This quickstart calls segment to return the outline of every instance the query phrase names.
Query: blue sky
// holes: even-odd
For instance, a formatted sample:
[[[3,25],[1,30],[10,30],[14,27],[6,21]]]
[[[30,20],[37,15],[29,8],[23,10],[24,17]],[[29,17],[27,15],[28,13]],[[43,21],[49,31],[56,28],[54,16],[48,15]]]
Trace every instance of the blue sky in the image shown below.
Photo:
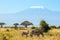
[[[48,9],[53,11],[57,11],[60,12],[60,0],[0,0],[0,22],[6,22],[8,24],[12,23],[13,24],[14,22],[19,22],[19,20],[17,20],[17,16],[16,15],[12,16],[10,15],[8,16],[8,14],[12,14],[13,15],[14,13],[17,13],[20,12],[33,6],[37,7],[36,6],[45,7]],[[38,19],[34,21],[28,18],[24,19],[22,18],[22,19],[20,19],[20,22],[25,20],[29,20],[36,23],[39,23],[37,22]],[[57,26],[59,24],[58,22],[60,21],[57,22],[57,23],[56,22],[53,22],[53,23],[52,22],[48,22],[53,24],[56,23]],[[9,21],[10,19],[13,19],[13,20]],[[14,18],[16,16],[16,20]],[[49,19],[47,21],[51,21]],[[22,15],[21,13],[20,16]],[[1,15],[3,15],[2,17]],[[10,18],[10,19],[7,18]],[[23,14],[24,15],[24,14]],[[55,14],[56,15],[56,14]],[[60,15],[60,14],[59,14]],[[10,16],[11,16],[11,17]],[[25,17],[25,16],[24,16]],[[60,16],[59,16],[60,17]],[[18,17],[19,18],[19,17]],[[46,19],[46,18],[45,18]],[[53,20],[54,21],[54,20]],[[56,20],[55,20],[56,21]],[[9,22],[8,21],[9,21]]]
[[[0,14],[3,13],[15,13],[21,11],[30,7],[31,6],[43,6],[51,10],[56,11],[60,11],[60,0],[0,0]]]

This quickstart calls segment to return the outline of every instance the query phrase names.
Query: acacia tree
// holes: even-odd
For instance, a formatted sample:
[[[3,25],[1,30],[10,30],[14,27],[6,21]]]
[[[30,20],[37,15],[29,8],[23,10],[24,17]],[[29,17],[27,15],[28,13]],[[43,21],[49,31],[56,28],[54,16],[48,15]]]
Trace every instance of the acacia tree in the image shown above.
[[[28,21],[25,21],[20,24],[24,26],[27,28],[28,25],[34,25],[32,23]]]
[[[17,26],[20,24],[17,23],[12,24],[15,25],[15,29],[17,30]]]
[[[48,31],[50,28],[48,24],[47,24],[45,20],[41,20],[40,25],[42,31],[44,32],[48,32]]]
[[[2,29],[4,24],[5,25],[6,24],[2,22],[1,21],[0,25]]]

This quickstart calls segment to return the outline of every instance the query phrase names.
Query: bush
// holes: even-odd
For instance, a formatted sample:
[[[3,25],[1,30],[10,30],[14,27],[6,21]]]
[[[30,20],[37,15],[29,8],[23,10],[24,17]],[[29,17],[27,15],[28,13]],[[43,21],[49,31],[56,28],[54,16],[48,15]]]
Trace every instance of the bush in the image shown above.
[[[43,20],[41,20],[40,25],[41,30],[44,32],[49,32],[47,31],[51,29],[50,28],[48,24]]]
[[[8,29],[5,31],[9,32],[11,30]]]
[[[31,29],[35,29],[37,27],[32,26]]]
[[[58,28],[55,26],[49,26],[52,28]]]

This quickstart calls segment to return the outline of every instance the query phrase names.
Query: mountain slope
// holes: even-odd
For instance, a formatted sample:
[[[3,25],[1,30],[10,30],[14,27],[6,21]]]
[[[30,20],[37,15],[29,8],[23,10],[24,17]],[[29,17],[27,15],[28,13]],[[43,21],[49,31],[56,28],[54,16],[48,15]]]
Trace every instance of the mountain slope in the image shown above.
[[[35,25],[39,25],[38,24],[42,18],[43,19],[46,20],[49,24],[58,25],[59,25],[60,21],[59,23],[60,17],[59,19],[60,15],[60,12],[57,12],[46,9],[48,8],[41,9],[43,8],[30,8],[25,10],[24,10],[20,12],[13,14],[1,14],[0,17],[0,21],[5,22],[8,24],[12,24],[16,22],[21,23],[23,21],[27,20],[35,24]]]

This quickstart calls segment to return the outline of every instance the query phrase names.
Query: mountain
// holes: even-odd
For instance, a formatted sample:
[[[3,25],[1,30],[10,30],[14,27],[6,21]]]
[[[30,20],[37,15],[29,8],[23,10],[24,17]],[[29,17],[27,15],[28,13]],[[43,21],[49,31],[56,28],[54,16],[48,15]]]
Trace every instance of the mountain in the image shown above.
[[[29,16],[35,16],[33,15],[38,16],[40,16],[38,17],[43,16],[59,16],[60,12],[53,11],[46,9],[48,8],[43,9],[39,8],[31,8],[27,9],[23,11],[16,13],[18,15],[26,16],[24,15]]]
[[[39,24],[40,20],[44,19],[45,20],[50,24],[55,25],[59,25],[60,23],[60,17],[59,19],[60,15],[60,12],[53,11],[46,9],[48,8],[41,9],[43,8],[29,8],[27,9],[26,9],[20,12],[13,14],[14,13],[10,14],[1,14],[0,17],[0,21],[5,22],[8,24],[12,24],[16,22],[20,23],[26,20],[30,21],[31,22],[35,25],[39,25],[38,22]]]

